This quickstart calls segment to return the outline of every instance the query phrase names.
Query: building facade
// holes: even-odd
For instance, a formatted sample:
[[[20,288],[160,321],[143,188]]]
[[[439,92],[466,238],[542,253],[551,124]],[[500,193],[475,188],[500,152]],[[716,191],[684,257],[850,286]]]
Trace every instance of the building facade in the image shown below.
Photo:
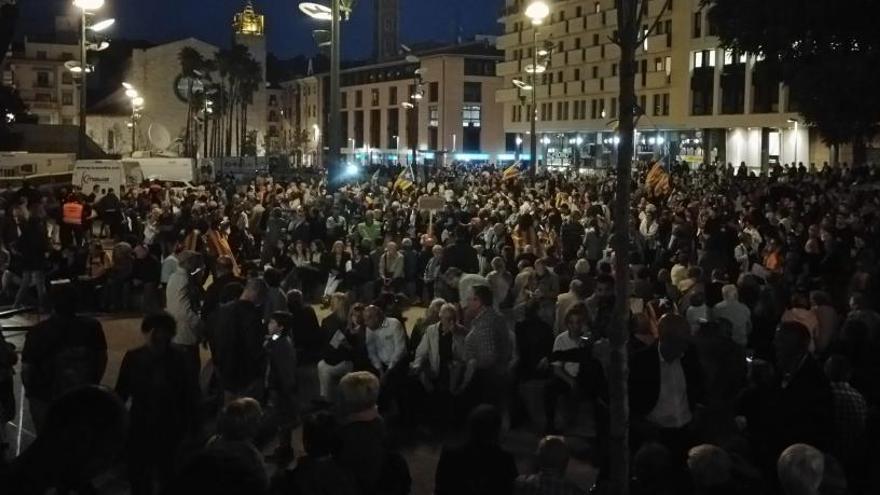
[[[14,44],[0,71],[3,85],[14,88],[23,102],[36,117],[39,124],[60,125],[76,125],[78,121],[80,97],[77,84],[72,73],[63,65],[68,61],[79,60],[79,47],[74,37],[60,33],[56,36],[38,37],[25,37],[23,42]]]
[[[349,68],[342,71],[342,113],[343,153],[349,161],[380,163],[417,161],[422,162],[444,163],[453,160],[496,161],[505,153],[502,120],[503,107],[495,101],[495,94],[502,88],[502,80],[495,75],[495,65],[502,59],[489,40],[483,40],[418,52],[414,55],[392,61]],[[323,149],[322,138],[326,135],[329,82],[328,74],[319,74],[283,83],[285,98],[290,110],[285,124],[288,134],[306,142],[303,147],[303,164],[321,160],[319,150]]]
[[[719,161],[759,168],[774,163],[822,163],[830,160],[829,150],[802,121],[787,88],[771,77],[759,58],[721,49],[700,0],[670,0],[649,0],[644,30],[659,16],[656,28],[637,51],[636,93],[640,115],[636,143],[639,156],[647,157],[661,152],[692,163]],[[601,166],[613,160],[617,142],[616,133],[619,48],[610,41],[616,32],[617,16],[613,0],[567,0],[550,2],[550,17],[536,29],[523,13],[530,0],[507,0],[500,17],[505,32],[497,40],[498,49],[504,51],[504,61],[498,64],[497,72],[504,82],[496,97],[503,106],[506,149],[510,152],[528,151],[532,93],[519,88],[513,82],[516,78],[536,88],[538,159],[548,165],[592,164]],[[533,77],[527,70],[538,52],[540,73]]]

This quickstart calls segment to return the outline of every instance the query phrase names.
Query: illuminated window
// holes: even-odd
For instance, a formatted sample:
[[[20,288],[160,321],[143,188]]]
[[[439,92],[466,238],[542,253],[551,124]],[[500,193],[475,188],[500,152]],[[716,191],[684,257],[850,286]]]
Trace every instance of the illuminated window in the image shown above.
[[[437,105],[431,105],[428,109],[428,127],[439,127],[439,111]]]
[[[462,119],[464,127],[480,127],[481,123],[481,105],[464,105],[462,112]]]

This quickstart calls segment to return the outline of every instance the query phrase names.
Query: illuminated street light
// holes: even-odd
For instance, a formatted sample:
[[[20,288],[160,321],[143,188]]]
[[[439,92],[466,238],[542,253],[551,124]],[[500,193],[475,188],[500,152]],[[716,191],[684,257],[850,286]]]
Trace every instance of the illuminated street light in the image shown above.
[[[550,7],[543,1],[538,0],[531,3],[525,10],[525,16],[529,18],[533,25],[541,25],[550,13]]]
[[[99,9],[104,6],[105,0],[74,0],[73,5],[78,8],[84,10],[91,11]]]
[[[115,24],[115,18],[109,18],[104,20],[99,21],[89,26],[88,25],[88,29],[95,32],[100,32],[108,29]]]
[[[534,89],[533,86],[523,81],[518,79],[515,79],[511,82],[519,89],[525,91],[530,91]]]
[[[138,91],[134,89],[128,89],[126,90],[125,91],[125,95],[129,98],[133,99],[138,97],[139,95]]]
[[[332,21],[332,12],[331,8],[321,4],[310,2],[304,2],[299,4],[300,11],[313,19],[323,21]]]
[[[127,82],[122,82],[122,84],[123,88],[127,90],[131,90],[135,87],[131,84]]]
[[[525,67],[525,72],[531,74],[540,74],[545,73],[547,69],[545,65],[536,65],[530,64]]]
[[[409,110],[414,108],[414,104],[413,104],[409,102],[401,102],[400,106],[404,109]]]

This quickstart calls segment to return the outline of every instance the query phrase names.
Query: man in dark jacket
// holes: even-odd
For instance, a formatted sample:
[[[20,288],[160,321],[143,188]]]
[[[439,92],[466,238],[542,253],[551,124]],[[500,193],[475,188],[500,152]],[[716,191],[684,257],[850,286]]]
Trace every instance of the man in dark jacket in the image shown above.
[[[573,211],[569,217],[564,222],[561,227],[561,234],[562,254],[564,262],[571,262],[577,259],[577,254],[580,247],[583,243],[585,232],[585,228],[580,222],[581,216],[579,211]]]
[[[460,227],[457,231],[454,244],[445,248],[441,265],[441,272],[445,273],[448,268],[453,267],[460,269],[463,273],[474,274],[479,273],[479,264],[476,249],[470,243],[470,238],[466,227]]]
[[[37,291],[39,307],[44,310],[47,306],[46,287],[45,279],[47,264],[47,255],[50,246],[42,206],[38,203],[21,209],[21,233],[14,245],[14,253],[21,257],[22,281],[14,302],[15,307],[22,307],[26,296],[31,286],[35,286]]]
[[[235,283],[244,284],[244,280],[234,274],[234,262],[231,257],[223,256],[217,259],[214,270],[214,278],[211,285],[206,290],[202,307],[201,314],[202,319],[207,321],[210,316],[220,305],[220,295],[224,287],[231,283]]]
[[[98,385],[105,372],[107,361],[107,343],[100,323],[93,318],[77,316],[77,293],[72,285],[59,287],[55,299],[54,314],[27,333],[22,354],[22,379],[30,405],[31,414],[38,433],[42,425],[50,402],[73,389],[85,385]]]
[[[690,328],[685,317],[669,313],[661,318],[659,324],[659,340],[654,344],[633,354],[630,363],[629,390],[631,408],[633,419],[633,436],[636,441],[658,441],[671,450],[674,455],[683,456],[689,447],[688,440],[688,430],[694,418],[696,406],[703,398],[703,382],[698,354],[695,348],[689,341]]]
[[[256,303],[261,300],[266,291],[265,282],[260,279],[250,279],[239,300],[221,306],[208,325],[214,329],[213,360],[227,401],[240,397],[257,397],[262,387],[264,364],[264,355],[263,342],[265,333],[262,323],[262,314]]]

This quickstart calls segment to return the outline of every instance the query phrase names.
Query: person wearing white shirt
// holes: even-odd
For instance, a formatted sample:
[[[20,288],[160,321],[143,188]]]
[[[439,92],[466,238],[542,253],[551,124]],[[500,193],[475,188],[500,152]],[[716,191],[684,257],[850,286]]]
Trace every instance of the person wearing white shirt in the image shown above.
[[[430,394],[436,391],[445,395],[457,389],[464,378],[465,362],[464,352],[466,329],[458,323],[458,312],[456,306],[450,303],[444,303],[439,312],[440,321],[428,327],[416,350],[411,366],[412,371],[418,375],[419,380],[426,392]]]
[[[655,437],[658,433],[666,436],[674,446],[684,448],[684,430],[693,420],[694,407],[702,397],[702,373],[696,350],[689,342],[690,329],[686,319],[681,315],[667,314],[658,322],[659,338],[657,343],[634,354],[631,358],[629,385],[631,408],[634,420],[634,434],[638,437]]]
[[[744,348],[748,342],[748,337],[751,332],[751,313],[748,306],[738,301],[738,291],[735,285],[729,284],[722,287],[722,291],[723,301],[716,304],[712,311],[712,319],[717,320],[724,319],[730,322],[732,326],[732,340]]]
[[[546,417],[547,431],[555,432],[556,406],[560,397],[577,400],[578,394],[578,382],[581,365],[581,357],[578,352],[571,352],[585,348],[585,342],[582,337],[586,319],[586,309],[575,307],[565,314],[564,322],[566,330],[558,335],[554,341],[553,352],[550,359],[552,374],[544,389],[544,402]]]
[[[407,368],[403,359],[406,354],[406,332],[400,321],[394,318],[385,317],[381,309],[376,306],[368,306],[364,313],[364,320],[367,328],[366,345],[368,357],[380,381],[381,388],[379,402],[382,409],[387,408],[392,400],[397,399],[402,416],[406,407],[405,401],[401,401],[398,392],[403,390],[406,384]]]

